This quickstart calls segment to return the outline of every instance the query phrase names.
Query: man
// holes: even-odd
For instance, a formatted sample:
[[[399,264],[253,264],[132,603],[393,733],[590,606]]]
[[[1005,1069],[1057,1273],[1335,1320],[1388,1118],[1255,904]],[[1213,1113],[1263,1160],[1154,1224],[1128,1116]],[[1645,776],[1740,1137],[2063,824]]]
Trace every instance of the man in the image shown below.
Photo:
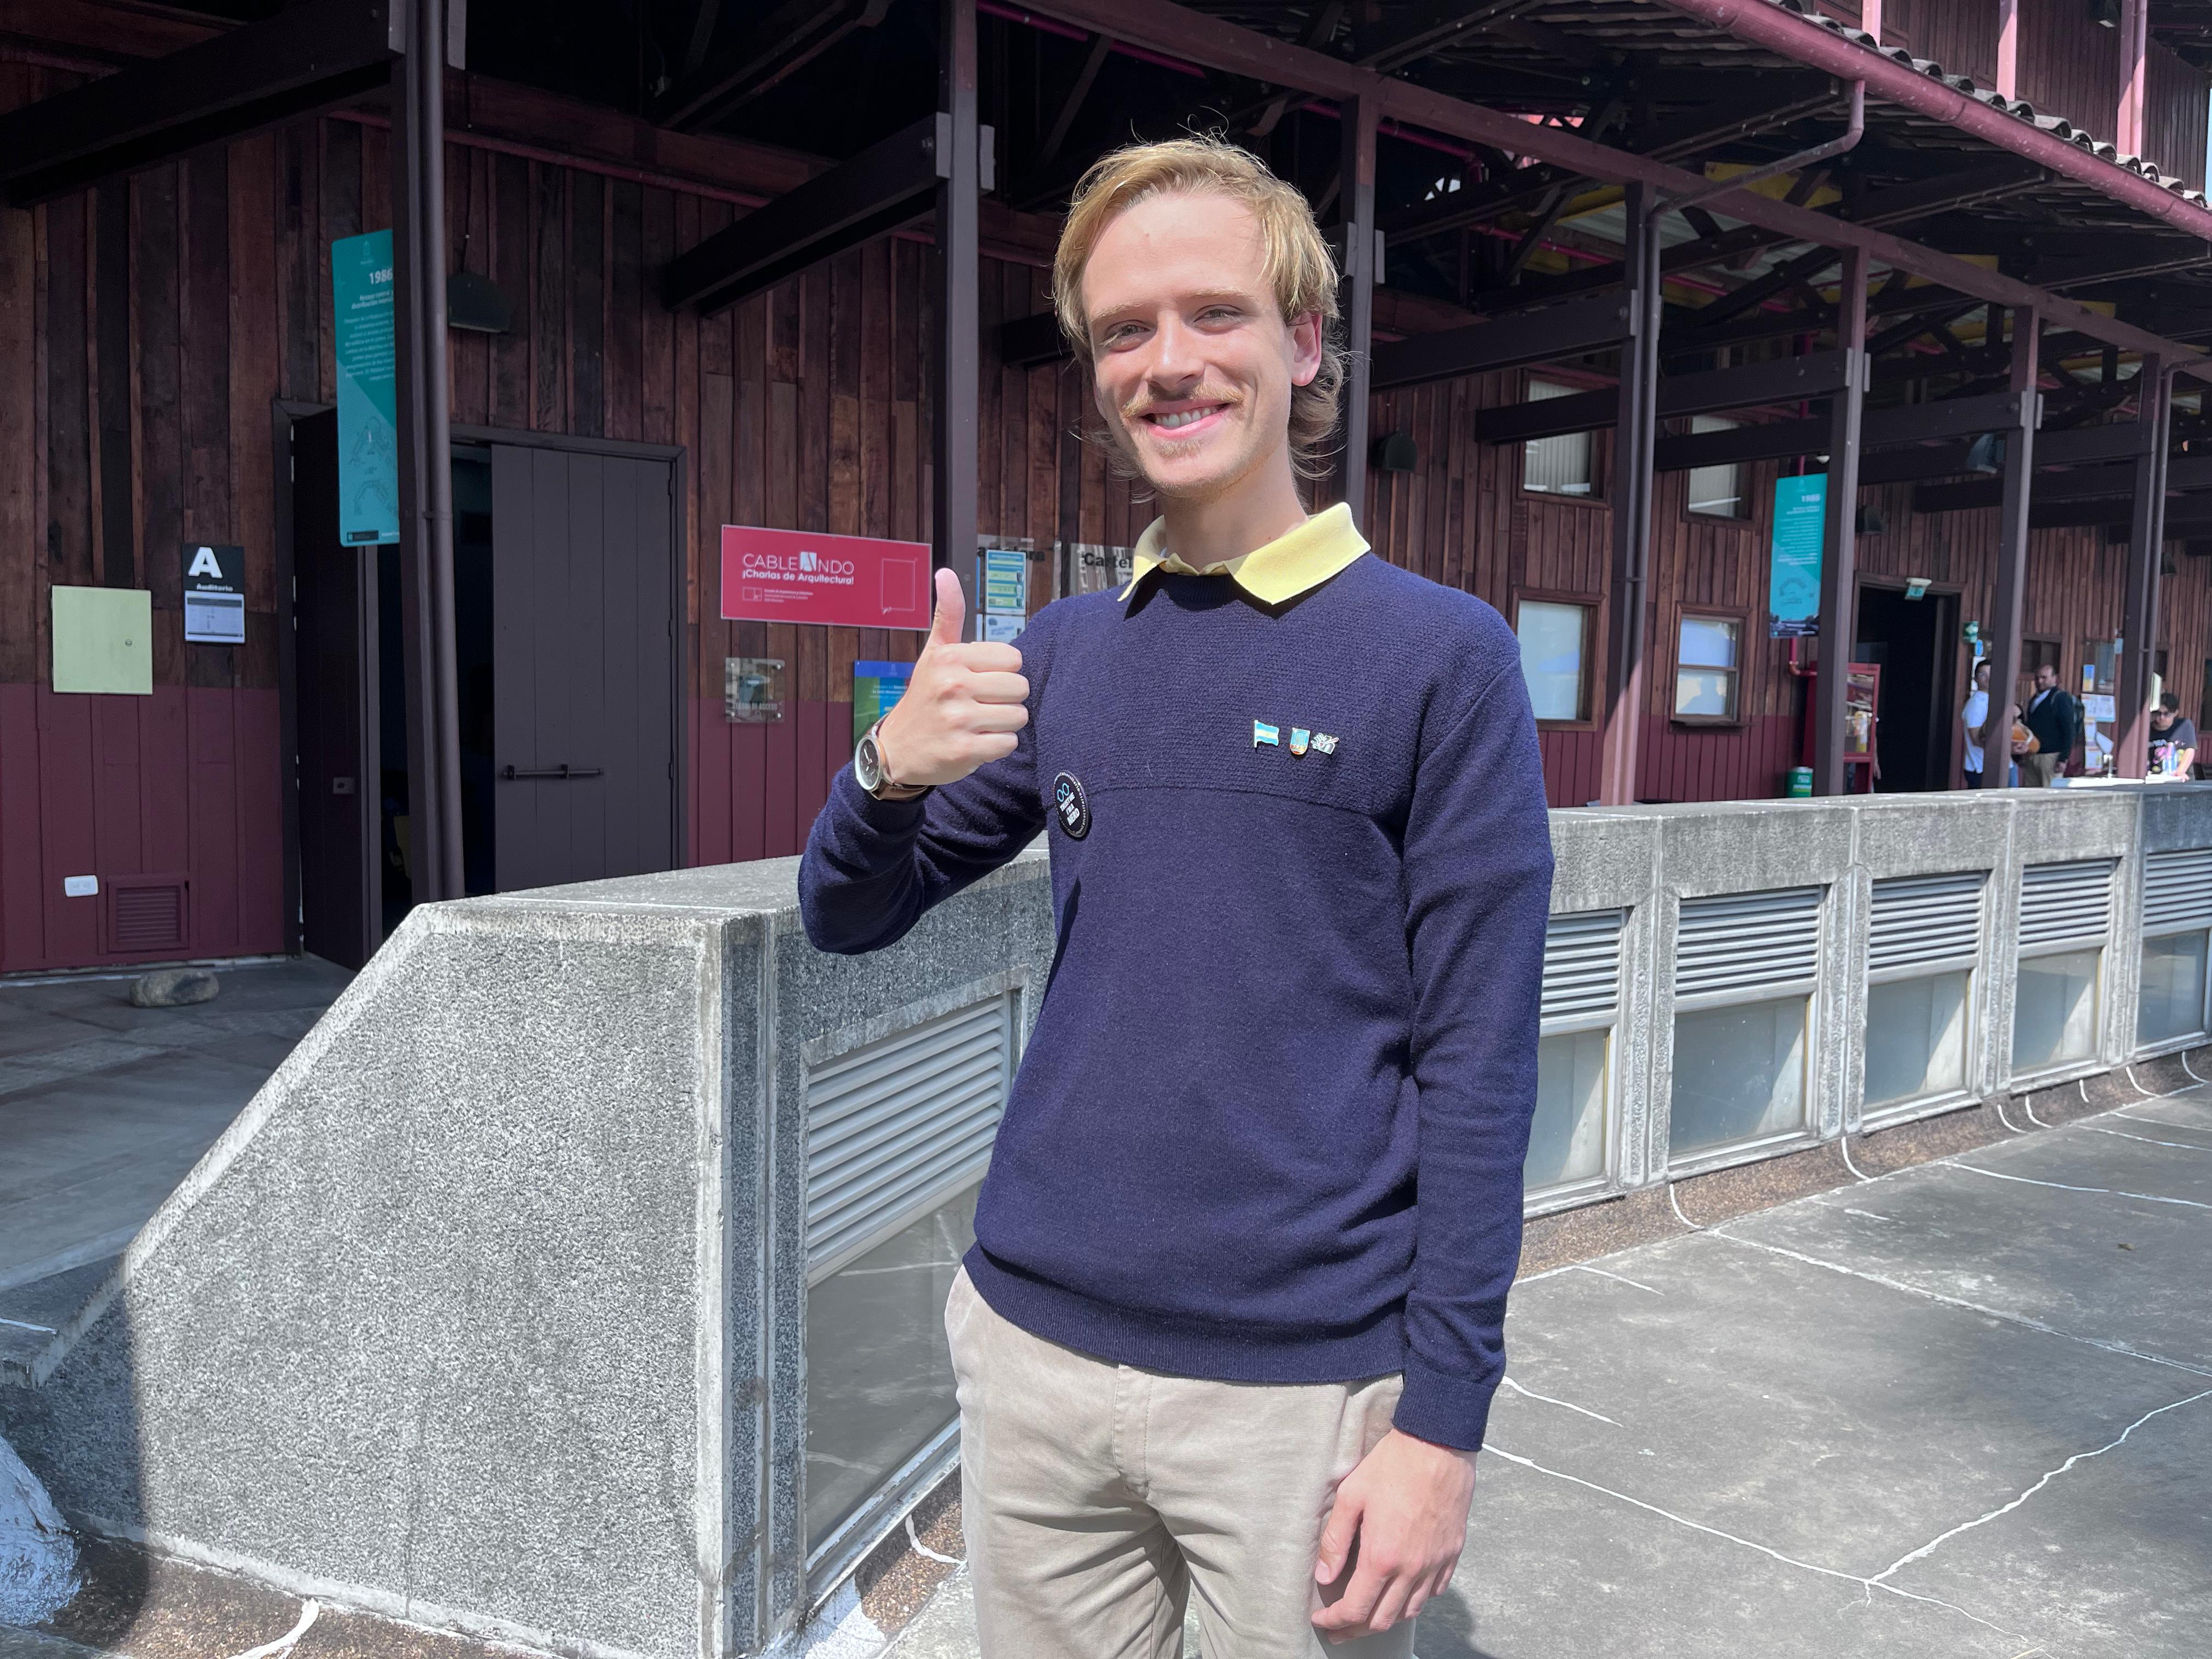
[[[2148,754],[2150,781],[2191,781],[2197,737],[2193,721],[2180,714],[2180,701],[2175,693],[2163,692],[2151,713]]]
[[[962,1414],[964,1528],[986,1659],[1173,1656],[1193,1580],[1208,1659],[1411,1653],[1412,1615],[1449,1582],[1463,1544],[1477,1450],[1503,1367],[1501,1316],[1516,1261],[1552,861],[1533,720],[1512,634],[1488,606],[1371,557],[1342,506],[1309,517],[1298,482],[1322,471],[1341,380],[1334,263],[1303,198],[1240,149],[1189,139],[1108,155],[1078,187],[1056,255],[1054,299],[1115,456],[1161,504],[1126,588],[1049,605],[1012,647],[961,643],[959,586],[940,571],[936,623],[905,696],[859,750],[813,829],[799,883],[809,936],[832,951],[874,949],[1043,831],[1050,851],[1059,954],[996,1140],[969,1251],[946,1309]]]
[[[1960,718],[1965,737],[1963,768],[1966,788],[1981,787],[1984,752],[1984,726],[1988,719],[1990,665],[1985,658],[1975,663],[1971,691],[1962,708]]]
[[[2019,719],[2037,742],[2036,752],[2019,757],[2022,782],[2026,787],[2049,787],[2071,754],[2080,737],[2079,710],[2072,697],[2060,687],[2057,667],[2046,663],[2039,666],[2034,676],[2035,693]]]

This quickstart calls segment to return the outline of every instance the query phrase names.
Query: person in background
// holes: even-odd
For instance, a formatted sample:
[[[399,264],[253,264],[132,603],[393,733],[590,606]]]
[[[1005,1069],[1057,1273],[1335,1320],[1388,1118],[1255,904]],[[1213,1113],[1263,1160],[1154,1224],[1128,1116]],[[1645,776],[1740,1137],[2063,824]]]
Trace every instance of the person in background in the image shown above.
[[[2021,781],[2027,787],[2050,787],[2079,740],[2081,729],[2080,711],[2073,697],[2060,686],[2056,666],[2045,663],[2035,672],[2035,692],[2020,719],[2037,742],[2036,752],[2020,757]]]
[[[2191,781],[2198,737],[2193,722],[2180,714],[2179,700],[2174,693],[2162,693],[2150,716],[2149,758],[2148,779],[2154,781]]]
[[[1981,786],[1984,752],[1983,728],[1988,719],[1990,666],[1986,659],[1978,661],[1973,668],[1972,689],[1962,708],[1960,718],[1965,734],[1964,769],[1966,787],[1977,787]]]

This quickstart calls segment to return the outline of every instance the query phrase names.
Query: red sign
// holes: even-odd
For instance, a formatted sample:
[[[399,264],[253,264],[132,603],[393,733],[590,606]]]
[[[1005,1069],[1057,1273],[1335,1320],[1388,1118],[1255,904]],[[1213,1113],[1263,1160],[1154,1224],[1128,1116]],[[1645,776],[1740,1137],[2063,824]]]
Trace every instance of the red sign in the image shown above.
[[[727,525],[721,528],[720,616],[724,618],[850,626],[927,629],[931,623],[931,549],[927,544]]]

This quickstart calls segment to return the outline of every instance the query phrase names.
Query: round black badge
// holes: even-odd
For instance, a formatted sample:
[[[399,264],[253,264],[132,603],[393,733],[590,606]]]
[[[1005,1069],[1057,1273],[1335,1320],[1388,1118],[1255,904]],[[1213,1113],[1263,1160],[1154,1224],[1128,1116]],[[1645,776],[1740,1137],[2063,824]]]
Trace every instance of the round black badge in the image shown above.
[[[1073,775],[1062,771],[1054,780],[1053,794],[1054,816],[1061,829],[1071,839],[1080,840],[1086,836],[1091,827],[1091,818],[1084,787]]]

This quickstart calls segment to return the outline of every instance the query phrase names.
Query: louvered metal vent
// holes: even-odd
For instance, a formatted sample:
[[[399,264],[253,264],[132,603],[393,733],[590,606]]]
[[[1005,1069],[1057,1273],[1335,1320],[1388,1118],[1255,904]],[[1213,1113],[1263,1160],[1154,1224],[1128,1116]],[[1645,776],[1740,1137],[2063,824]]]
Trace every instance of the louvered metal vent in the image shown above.
[[[187,882],[180,877],[110,878],[107,906],[106,951],[114,954],[142,954],[158,951],[183,952],[188,943]]]
[[[2019,937],[2021,946],[2100,937],[2106,933],[2109,923],[2111,884],[2116,860],[2028,866],[2023,872]]]
[[[811,1270],[890,1231],[915,1212],[980,1176],[986,1164],[1013,1067],[1015,997],[1008,993],[963,1007],[810,1069],[806,1081],[808,1132],[807,1249]]]
[[[1982,872],[1969,872],[1878,880],[1874,883],[1868,961],[1869,971],[1971,960],[1979,954],[1981,896],[1985,878]]]
[[[1590,1017],[1613,1012],[1619,997],[1620,939],[1626,912],[1616,910],[1552,916],[1548,927],[1542,979],[1541,1014],[1546,1020]]]
[[[1681,997],[1732,991],[1774,989],[1814,977],[1817,970],[1821,889],[1813,888],[1730,896],[1682,902],[1676,951],[1675,994]]]
[[[2212,848],[2151,853],[2145,860],[2142,924],[2147,931],[2163,933],[2212,927]]]

